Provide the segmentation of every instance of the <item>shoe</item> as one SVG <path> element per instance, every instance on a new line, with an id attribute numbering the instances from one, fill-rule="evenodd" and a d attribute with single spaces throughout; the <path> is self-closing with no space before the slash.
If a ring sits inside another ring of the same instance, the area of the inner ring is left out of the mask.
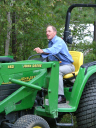
<path id="1" fill-rule="evenodd" d="M 64 98 L 61 96 L 59 96 L 58 99 L 58 104 L 65 103 L 66 103 L 66 98 L 64 96 Z"/>

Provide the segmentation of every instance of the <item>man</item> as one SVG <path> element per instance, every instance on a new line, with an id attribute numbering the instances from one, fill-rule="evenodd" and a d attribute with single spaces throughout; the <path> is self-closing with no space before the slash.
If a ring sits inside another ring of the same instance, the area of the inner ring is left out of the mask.
<path id="1" fill-rule="evenodd" d="M 58 103 L 66 103 L 66 99 L 64 95 L 63 82 L 63 77 L 64 75 L 75 71 L 75 68 L 73 64 L 72 65 L 73 61 L 72 56 L 70 55 L 66 44 L 63 39 L 59 37 L 55 34 L 57 34 L 57 31 L 55 27 L 50 25 L 49 25 L 46 30 L 46 34 L 49 41 L 48 48 L 45 49 L 41 49 L 38 47 L 33 50 L 36 51 L 38 53 L 42 54 L 42 58 L 43 57 L 50 55 L 49 58 L 49 59 L 54 61 L 55 60 L 57 59 L 53 56 L 51 55 L 56 55 L 60 60 L 61 61 L 59 69 L 59 86 L 58 95 L 59 95 L 58 99 Z"/>

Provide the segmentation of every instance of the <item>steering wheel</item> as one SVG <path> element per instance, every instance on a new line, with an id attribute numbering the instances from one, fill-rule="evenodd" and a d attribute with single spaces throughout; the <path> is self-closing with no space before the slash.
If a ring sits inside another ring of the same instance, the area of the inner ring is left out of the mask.
<path id="1" fill-rule="evenodd" d="M 34 60 L 45 61 L 49 62 L 50 60 L 49 61 L 48 57 L 44 58 L 40 55 L 42 54 L 33 54 L 35 55 L 31 55 L 28 59 L 29 60 Z M 59 61 L 61 60 L 55 55 L 50 55 L 48 56 L 53 56 Z M 38 58 L 30 59 L 35 56 L 41 56 Z"/>
<path id="2" fill-rule="evenodd" d="M 46 58 L 45 59 L 43 58 L 42 58 L 41 54 L 36 54 L 29 56 L 28 60 L 35 60 L 44 61 Z M 30 59 L 33 58 L 35 56 L 41 56 L 38 58 Z"/>

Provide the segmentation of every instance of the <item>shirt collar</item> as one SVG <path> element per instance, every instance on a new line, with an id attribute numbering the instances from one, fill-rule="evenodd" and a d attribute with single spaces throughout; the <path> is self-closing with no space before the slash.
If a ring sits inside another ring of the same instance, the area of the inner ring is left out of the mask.
<path id="1" fill-rule="evenodd" d="M 55 43 L 55 40 L 57 36 L 56 34 L 51 41 L 54 43 Z"/>

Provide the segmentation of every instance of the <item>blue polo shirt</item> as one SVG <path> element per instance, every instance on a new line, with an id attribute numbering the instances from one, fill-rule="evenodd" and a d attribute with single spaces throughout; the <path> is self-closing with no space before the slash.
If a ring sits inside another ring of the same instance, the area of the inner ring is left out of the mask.
<path id="1" fill-rule="evenodd" d="M 44 49 L 42 49 L 45 53 L 49 53 L 46 55 L 47 54 L 42 54 L 43 59 L 44 58 L 49 57 L 50 60 L 53 61 L 57 61 L 57 59 L 53 56 L 51 55 L 55 55 L 61 60 L 59 61 L 63 61 L 59 64 L 61 65 L 73 63 L 73 61 L 72 57 L 69 52 L 68 49 L 67 45 L 66 44 L 63 39 L 59 37 L 56 35 L 50 42 L 49 40 L 48 48 Z"/>

